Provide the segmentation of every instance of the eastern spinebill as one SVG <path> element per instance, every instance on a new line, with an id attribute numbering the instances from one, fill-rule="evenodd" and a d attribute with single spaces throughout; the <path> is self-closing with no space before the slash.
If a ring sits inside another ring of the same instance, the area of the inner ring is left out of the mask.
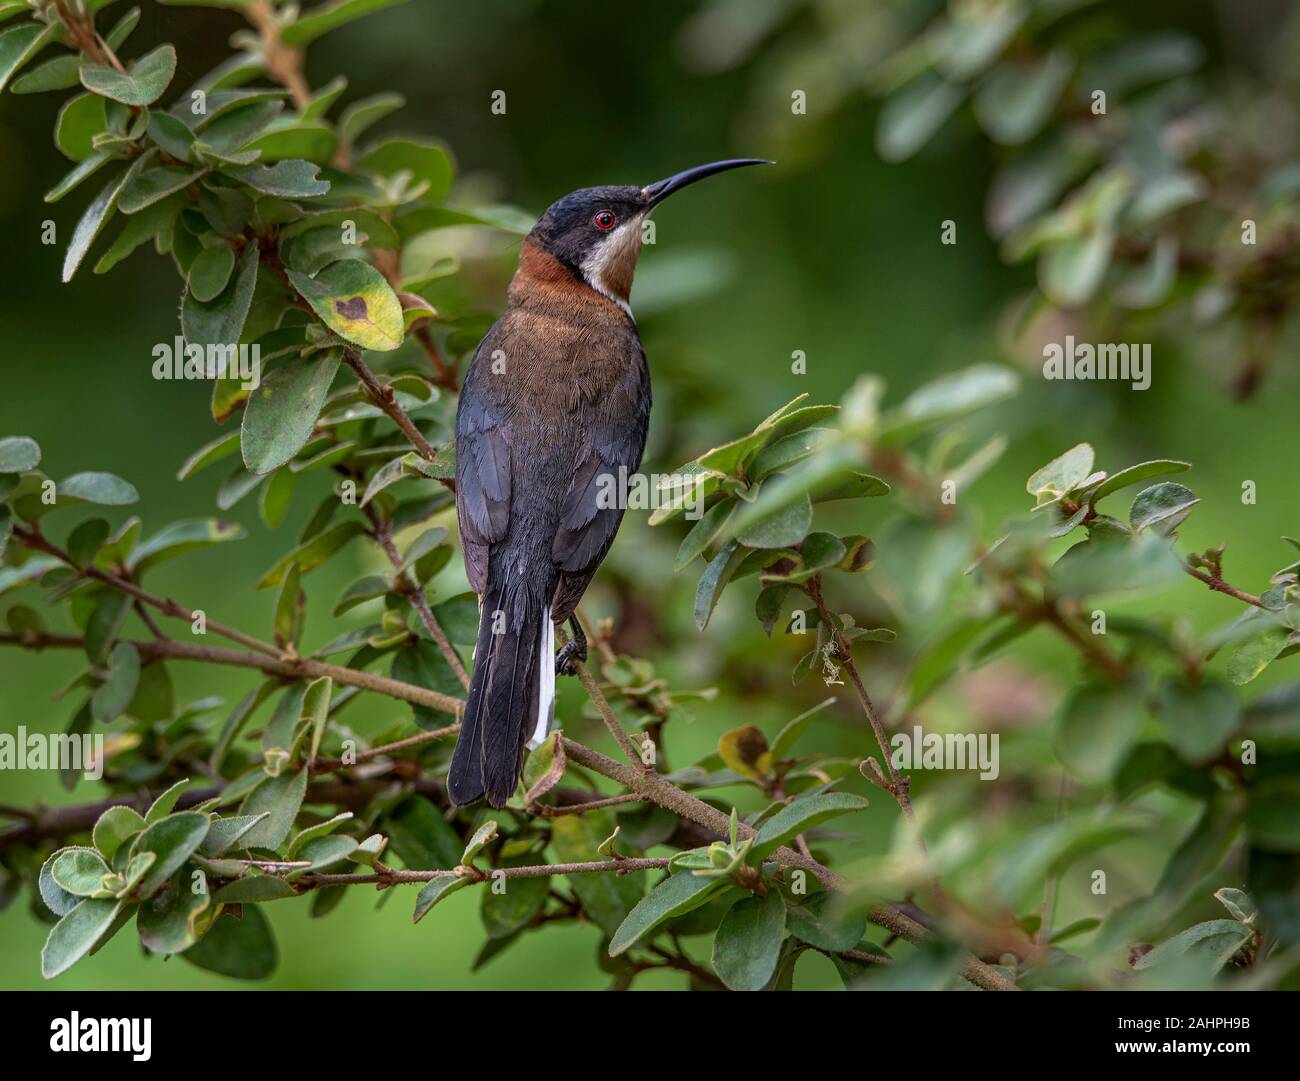
<path id="1" fill-rule="evenodd" d="M 651 406 L 651 389 L 644 351 L 628 301 L 647 216 L 667 196 L 696 181 L 736 167 L 768 163 L 759 159 L 733 159 L 701 165 L 646 186 L 601 186 L 574 191 L 552 204 L 522 243 L 518 268 L 509 287 L 507 308 L 480 343 L 461 390 L 456 425 L 456 502 L 466 572 L 482 608 L 469 693 L 447 783 L 451 800 L 461 806 L 485 797 L 494 808 L 504 805 L 516 789 L 524 748 L 546 739 L 554 709 L 556 673 L 569 674 L 586 655 L 586 641 L 573 612 L 614 539 L 624 511 L 597 497 L 613 478 L 632 474 L 641 464 Z M 555 655 L 555 625 L 567 621 L 574 637 Z"/>

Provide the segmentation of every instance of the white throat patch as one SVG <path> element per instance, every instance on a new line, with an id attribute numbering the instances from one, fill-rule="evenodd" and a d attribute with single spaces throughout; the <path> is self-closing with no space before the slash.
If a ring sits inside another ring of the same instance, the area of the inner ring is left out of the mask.
<path id="1" fill-rule="evenodd" d="M 632 312 L 627 301 L 642 241 L 642 224 L 645 214 L 638 214 L 618 226 L 583 262 L 580 267 L 583 277 L 593 289 L 615 302 L 632 318 Z"/>

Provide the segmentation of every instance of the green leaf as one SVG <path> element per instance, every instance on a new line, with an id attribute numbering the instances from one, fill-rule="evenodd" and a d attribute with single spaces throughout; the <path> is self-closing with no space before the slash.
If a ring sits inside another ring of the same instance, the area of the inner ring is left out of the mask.
<path id="1" fill-rule="evenodd" d="M 487 820 L 478 827 L 466 845 L 461 856 L 460 863 L 466 865 L 470 865 L 480 852 L 498 836 L 498 823 L 494 820 Z"/>
<path id="2" fill-rule="evenodd" d="M 1240 711 L 1235 694 L 1224 683 L 1203 679 L 1193 685 L 1181 679 L 1168 679 L 1162 684 L 1158 699 L 1158 710 L 1172 743 L 1186 761 L 1193 763 L 1205 763 L 1218 755 L 1237 723 Z"/>
<path id="3" fill-rule="evenodd" d="M 286 859 L 295 860 L 299 858 L 297 854 L 309 843 L 318 839 L 329 835 L 346 823 L 354 818 L 352 812 L 343 812 L 330 819 L 304 829 L 298 833 L 290 843 L 286 852 Z"/>
<path id="4" fill-rule="evenodd" d="M 1071 598 L 1092 597 L 1131 590 L 1154 588 L 1182 577 L 1182 564 L 1169 541 L 1156 533 L 1146 533 L 1133 540 L 1088 540 L 1069 549 L 1050 569 L 1050 588 L 1061 597 Z"/>
<path id="5" fill-rule="evenodd" d="M 405 0 L 334 0 L 309 9 L 281 30 L 281 40 L 287 45 L 304 46 L 327 32 L 347 24 L 368 14 L 405 2 Z"/>
<path id="6" fill-rule="evenodd" d="M 460 863 L 464 844 L 460 837 L 433 803 L 425 797 L 417 795 L 404 800 L 386 819 L 387 832 L 390 837 L 393 850 L 407 867 L 413 869 L 450 869 Z"/>
<path id="7" fill-rule="evenodd" d="M 268 166 L 257 164 L 231 171 L 231 175 L 256 191 L 286 199 L 310 198 L 329 194 L 330 183 L 319 179 L 320 166 L 308 161 L 289 159 Z"/>
<path id="8" fill-rule="evenodd" d="M 359 847 L 355 838 L 347 835 L 317 837 L 304 843 L 294 858 L 300 861 L 307 861 L 308 866 L 304 868 L 296 868 L 287 876 L 290 881 L 310 871 L 320 871 L 334 866 L 352 857 Z"/>
<path id="9" fill-rule="evenodd" d="M 185 480 L 207 466 L 231 456 L 240 448 L 240 432 L 232 432 L 223 435 L 195 451 L 183 464 L 177 474 L 177 480 Z"/>
<path id="10" fill-rule="evenodd" d="M 1286 648 L 1288 635 L 1286 628 L 1274 625 L 1250 636 L 1235 646 L 1227 665 L 1227 675 L 1234 685 L 1241 686 L 1254 680 Z"/>
<path id="11" fill-rule="evenodd" d="M 714 940 L 711 959 L 715 971 L 729 989 L 739 991 L 755 991 L 763 989 L 769 982 L 775 972 L 785 932 L 786 907 L 779 891 L 772 887 L 764 896 L 747 896 L 735 903 L 721 921 Z"/>
<path id="12" fill-rule="evenodd" d="M 295 772 L 267 778 L 259 783 L 245 798 L 240 807 L 240 815 L 257 815 L 269 811 L 268 816 L 251 829 L 242 839 L 243 847 L 277 849 L 287 838 L 302 804 L 307 789 L 308 773 L 305 768 Z"/>
<path id="13" fill-rule="evenodd" d="M 182 779 L 169 787 L 156 798 L 146 812 L 144 818 L 146 825 L 151 825 L 160 821 L 169 815 L 178 802 L 181 794 L 188 783 L 188 779 Z"/>
<path id="14" fill-rule="evenodd" d="M 926 72 L 890 97 L 881 109 L 877 126 L 876 147 L 881 157 L 890 162 L 904 161 L 920 150 L 956 110 L 964 99 L 965 91 L 935 74 Z"/>
<path id="15" fill-rule="evenodd" d="M 106 860 L 112 860 L 124 842 L 144 829 L 146 825 L 144 818 L 131 807 L 118 805 L 108 808 L 97 820 L 93 829 L 92 839 L 95 847 Z"/>
<path id="16" fill-rule="evenodd" d="M 403 107 L 406 100 L 398 93 L 385 93 L 358 100 L 344 109 L 337 126 L 340 142 L 346 146 L 353 146 L 365 131 L 391 113 Z"/>
<path id="17" fill-rule="evenodd" d="M 199 847 L 208 832 L 210 818 L 204 813 L 191 811 L 172 814 L 148 826 L 133 842 L 130 851 L 132 858 L 144 853 L 153 853 L 157 858 L 133 892 L 136 897 L 146 899 L 156 893 Z"/>
<path id="18" fill-rule="evenodd" d="M 207 347 L 216 345 L 231 346 L 239 343 L 251 308 L 257 280 L 259 244 L 254 240 L 246 244 L 239 258 L 232 280 L 224 291 L 213 301 L 203 302 L 186 290 L 181 304 L 181 327 L 186 342 Z"/>
<path id="19" fill-rule="evenodd" d="M 453 171 L 450 154 L 443 145 L 433 140 L 410 138 L 389 138 L 369 147 L 356 159 L 356 166 L 389 177 L 402 173 L 408 174 L 414 184 L 428 184 L 422 196 L 432 202 L 442 201 L 450 191 Z"/>
<path id="20" fill-rule="evenodd" d="M 787 913 L 787 921 L 791 934 L 798 939 L 820 949 L 832 952 L 840 952 L 854 948 L 862 939 L 866 931 L 867 915 L 855 906 L 846 904 L 832 892 L 821 892 L 811 896 L 803 904 L 792 906 Z"/>
<path id="21" fill-rule="evenodd" d="M 981 125 L 994 141 L 1008 145 L 1019 145 L 1031 139 L 1043 126 L 1073 70 L 1073 60 L 1065 50 L 1055 50 L 1027 63 L 998 65 L 981 84 L 973 99 L 975 113 Z"/>
<path id="22" fill-rule="evenodd" d="M 760 828 L 746 857 L 747 863 L 756 864 L 801 833 L 833 817 L 865 809 L 868 805 L 866 798 L 846 793 L 833 792 L 809 796 L 789 804 L 766 821 Z"/>
<path id="23" fill-rule="evenodd" d="M 1129 467 L 1109 477 L 1090 493 L 1089 502 L 1094 505 L 1103 497 L 1115 491 L 1157 475 L 1182 472 L 1191 468 L 1190 463 L 1173 460 L 1153 460 Z"/>
<path id="24" fill-rule="evenodd" d="M 1242 890 L 1229 887 L 1225 887 L 1215 891 L 1214 896 L 1228 911 L 1232 918 L 1246 924 L 1253 922 L 1258 914 L 1258 909 L 1249 894 Z"/>
<path id="25" fill-rule="evenodd" d="M 1148 970 L 1179 959 L 1193 958 L 1201 962 L 1212 972 L 1216 972 L 1231 959 L 1232 955 L 1251 938 L 1253 931 L 1234 920 L 1213 920 L 1200 923 L 1182 932 L 1151 950 L 1132 963 L 1136 970 Z"/>
<path id="26" fill-rule="evenodd" d="M 274 938 L 265 916 L 256 905 L 244 907 L 241 917 L 223 916 L 217 920 L 198 943 L 180 955 L 197 967 L 236 979 L 262 979 L 274 972 L 278 960 Z"/>
<path id="27" fill-rule="evenodd" d="M 707 625 L 720 596 L 735 570 L 746 554 L 733 540 L 717 554 L 705 569 L 697 588 L 694 605 L 694 617 L 697 626 L 702 632 Z"/>
<path id="28" fill-rule="evenodd" d="M 740 543 L 750 548 L 779 548 L 794 547 L 803 541 L 812 522 L 812 502 L 806 494 L 801 499 L 779 509 L 769 515 L 750 522 L 736 536 Z"/>
<path id="29" fill-rule="evenodd" d="M 307 723 L 310 735 L 309 746 L 309 761 L 315 760 L 329 716 L 333 684 L 330 676 L 321 676 L 308 685 L 302 712 L 303 718 Z"/>
<path id="30" fill-rule="evenodd" d="M 551 879 L 545 876 L 511 878 L 503 880 L 504 889 L 485 888 L 481 895 L 480 918 L 489 939 L 504 939 L 524 927 L 542 910 L 550 893 Z M 525 854 L 515 859 L 503 861 L 499 866 L 505 867 L 526 865 L 531 859 Z"/>
<path id="31" fill-rule="evenodd" d="M 469 879 L 451 875 L 446 875 L 432 879 L 422 887 L 417 897 L 412 922 L 417 923 L 440 901 L 446 897 L 471 884 Z"/>
<path id="32" fill-rule="evenodd" d="M 79 85 L 79 57 L 75 54 L 67 54 L 44 62 L 14 81 L 11 89 L 14 94 L 38 93 L 71 88 Z"/>
<path id="33" fill-rule="evenodd" d="M 574 875 L 569 878 L 570 887 L 581 902 L 585 913 L 611 938 L 645 893 L 645 873 L 641 872 L 627 875 L 603 874 Z M 580 815 L 567 815 L 553 819 L 551 823 L 551 843 L 558 859 L 565 863 L 589 862 L 600 858 L 597 851 L 600 844 L 615 831 L 614 815 L 607 811 L 590 811 Z"/>
<path id="34" fill-rule="evenodd" d="M 689 872 L 681 872 L 666 878 L 638 902 L 612 936 L 608 951 L 611 957 L 618 956 L 663 923 L 703 905 L 712 894 L 731 883 L 728 877 L 698 877 Z"/>
<path id="35" fill-rule="evenodd" d="M 38 443 L 27 437 L 7 437 L 0 440 L 0 474 L 16 474 L 35 469 L 41 461 L 41 453 Z"/>
<path id="36" fill-rule="evenodd" d="M 435 643 L 427 639 L 421 638 L 414 641 L 409 641 L 394 651 L 391 672 L 393 679 L 450 695 L 457 696 L 463 693 L 459 680 Z M 435 727 L 439 722 L 440 714 L 430 708 L 412 704 L 412 709 L 417 723 L 426 728 Z"/>
<path id="37" fill-rule="evenodd" d="M 133 215 L 157 204 L 186 187 L 201 174 L 190 168 L 173 166 L 158 166 L 144 169 L 136 174 L 123 191 L 119 200 L 119 208 L 123 214 Z"/>
<path id="38" fill-rule="evenodd" d="M 66 547 L 69 557 L 78 568 L 85 568 L 94 562 L 95 557 L 108 538 L 110 530 L 109 524 L 105 519 L 88 519 L 76 527 L 70 535 Z"/>
<path id="39" fill-rule="evenodd" d="M 293 270 L 286 271 L 288 278 L 298 292 L 329 327 L 346 340 L 370 351 L 389 351 L 400 347 L 404 337 L 404 323 L 400 301 L 380 272 L 367 263 L 349 259 L 328 266 L 313 278 Z"/>
<path id="40" fill-rule="evenodd" d="M 65 890 L 55 882 L 52 876 L 53 865 L 68 849 L 58 849 L 44 861 L 41 867 L 37 881 L 39 896 L 46 907 L 55 917 L 62 917 L 71 911 L 80 902 L 79 898 Z"/>
<path id="41" fill-rule="evenodd" d="M 298 564 L 301 574 L 305 575 L 323 564 L 346 544 L 365 531 L 361 523 L 355 520 L 350 520 L 322 532 L 289 553 L 274 565 L 259 581 L 256 588 L 260 590 L 280 585 L 293 564 Z"/>
<path id="42" fill-rule="evenodd" d="M 137 917 L 137 926 L 141 943 L 153 953 L 166 956 L 182 952 L 194 945 L 198 938 L 199 920 L 215 900 L 207 891 L 196 891 L 184 874 L 178 874 L 167 883 L 166 887 L 141 905 Z"/>
<path id="43" fill-rule="evenodd" d="M 342 358 L 342 350 L 331 349 L 304 357 L 286 357 L 270 369 L 250 395 L 243 417 L 241 432 L 241 451 L 246 468 L 255 475 L 264 475 L 289 462 L 310 438 Z"/>
<path id="44" fill-rule="evenodd" d="M 1190 513 L 1199 500 L 1191 490 L 1175 482 L 1164 482 L 1146 489 L 1135 498 L 1130 513 L 1130 523 L 1134 532 L 1149 528 L 1163 536 L 1169 536 Z"/>
<path id="45" fill-rule="evenodd" d="M 137 576 L 166 561 L 216 544 L 243 539 L 247 534 L 241 525 L 215 518 L 183 520 L 170 524 L 137 546 L 126 564 Z"/>
<path id="46" fill-rule="evenodd" d="M 897 445 L 908 441 L 928 430 L 948 424 L 1015 394 L 1019 387 L 1019 378 L 1012 370 L 994 365 L 979 364 L 930 381 L 913 392 L 897 407 L 880 418 L 878 436 L 880 442 L 887 445 Z"/>
<path id="47" fill-rule="evenodd" d="M 60 919 L 50 933 L 41 954 L 41 970 L 44 978 L 51 979 L 61 974 L 92 950 L 117 919 L 123 903 L 110 899 L 88 899 L 82 901 Z"/>
<path id="48" fill-rule="evenodd" d="M 771 754 L 774 761 L 781 761 L 786 757 L 794 744 L 821 711 L 836 701 L 833 696 L 800 714 L 783 726 L 771 744 Z"/>
<path id="49" fill-rule="evenodd" d="M 261 743 L 265 770 L 271 778 L 278 776 L 290 759 L 292 751 L 297 742 L 298 730 L 306 688 L 301 682 L 289 686 L 281 697 L 263 731 Z"/>
<path id="50" fill-rule="evenodd" d="M 1064 705 L 1057 730 L 1056 746 L 1063 764 L 1073 773 L 1088 781 L 1101 781 L 1110 777 L 1136 740 L 1141 726 L 1143 707 L 1141 695 L 1127 687 L 1088 685 L 1076 689 Z"/>
<path id="51" fill-rule="evenodd" d="M 112 649 L 109 659 L 109 669 L 107 679 L 94 693 L 91 704 L 92 714 L 97 721 L 107 724 L 114 720 L 129 706 L 135 695 L 139 681 L 141 668 L 138 654 L 134 645 L 128 642 L 118 642 Z"/>
<path id="52" fill-rule="evenodd" d="M 84 648 L 88 658 L 93 665 L 101 665 L 106 661 L 126 618 L 130 605 L 131 597 L 114 591 L 105 593 L 100 597 L 87 622 L 84 635 Z"/>
<path id="53" fill-rule="evenodd" d="M 70 848 L 65 850 L 54 859 L 51 868 L 51 876 L 56 884 L 68 893 L 78 897 L 89 897 L 102 890 L 102 880 L 109 872 L 109 868 L 103 857 L 96 850 L 83 848 Z"/>
<path id="54" fill-rule="evenodd" d="M 189 293 L 200 301 L 207 302 L 216 298 L 226 287 L 235 265 L 235 256 L 233 251 L 227 244 L 218 244 L 203 250 L 190 266 L 188 278 Z"/>
<path id="55" fill-rule="evenodd" d="M 170 44 L 163 44 L 137 60 L 130 63 L 124 73 L 106 65 L 95 64 L 83 59 L 80 70 L 81 83 L 87 90 L 129 106 L 149 106 L 161 96 L 171 81 L 176 69 L 176 51 Z"/>
<path id="56" fill-rule="evenodd" d="M 273 635 L 276 642 L 283 648 L 291 644 L 296 647 L 300 638 L 305 617 L 306 595 L 300 586 L 301 576 L 298 566 L 295 562 L 286 575 L 278 593 L 273 620 Z"/>
<path id="57" fill-rule="evenodd" d="M 75 228 L 65 256 L 62 268 L 62 280 L 65 284 L 71 280 L 91 246 L 115 208 L 123 190 L 136 174 L 143 159 L 139 159 L 136 164 L 127 169 L 106 185 L 84 211 Z"/>
<path id="58" fill-rule="evenodd" d="M 1044 506 L 1055 502 L 1070 492 L 1091 475 L 1094 461 L 1094 451 L 1090 444 L 1080 443 L 1047 464 L 1030 476 L 1026 486 L 1028 492 L 1035 497 L 1037 506 Z"/>
<path id="59" fill-rule="evenodd" d="M 1095 295 L 1109 267 L 1115 240 L 1114 230 L 1105 224 L 1088 229 L 1080 235 L 1068 237 L 1049 247 L 1043 254 L 1039 272 L 1041 288 L 1056 303 L 1064 307 L 1079 307 L 1086 303 Z"/>
<path id="60" fill-rule="evenodd" d="M 74 501 L 85 502 L 108 506 L 120 506 L 132 504 L 139 500 L 139 493 L 130 483 L 111 473 L 99 472 L 82 472 L 68 477 L 56 486 L 59 502 Z"/>
<path id="61" fill-rule="evenodd" d="M 61 35 L 63 28 L 61 23 L 56 20 L 48 25 L 38 22 L 26 22 L 0 32 L 0 92 L 4 89 L 14 74 L 49 44 Z"/>
<path id="62" fill-rule="evenodd" d="M 265 818 L 269 812 L 263 812 L 257 815 L 240 815 L 214 819 L 211 823 L 208 833 L 199 849 L 201 855 L 209 857 L 218 857 L 239 844 L 250 829 Z"/>
<path id="63" fill-rule="evenodd" d="M 93 139 L 107 130 L 106 100 L 94 94 L 82 93 L 67 100 L 60 109 L 55 124 L 55 143 L 59 150 L 72 161 L 82 163 L 88 171 L 75 170 L 46 197 L 47 202 L 55 202 L 111 157 L 106 153 L 96 153 Z"/>

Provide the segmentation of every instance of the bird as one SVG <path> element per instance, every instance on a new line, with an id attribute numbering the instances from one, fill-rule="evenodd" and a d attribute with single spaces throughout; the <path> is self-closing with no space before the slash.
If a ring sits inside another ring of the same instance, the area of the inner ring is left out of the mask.
<path id="1" fill-rule="evenodd" d="M 486 798 L 491 807 L 503 807 L 517 788 L 525 745 L 537 746 L 547 738 L 554 710 L 556 674 L 573 674 L 586 656 L 586 641 L 574 610 L 617 534 L 624 509 L 608 498 L 609 486 L 637 471 L 645 445 L 651 408 L 651 378 L 629 299 L 646 219 L 666 197 L 699 180 L 739 167 L 772 163 L 755 157 L 710 162 L 645 186 L 605 185 L 575 190 L 552 203 L 521 243 L 518 267 L 508 288 L 506 309 L 481 341 L 463 381 L 456 416 L 456 505 L 464 564 L 470 586 L 479 597 L 480 619 L 470 686 L 447 779 L 451 803 L 462 807 Z M 556 656 L 555 625 L 567 622 L 573 635 Z"/>

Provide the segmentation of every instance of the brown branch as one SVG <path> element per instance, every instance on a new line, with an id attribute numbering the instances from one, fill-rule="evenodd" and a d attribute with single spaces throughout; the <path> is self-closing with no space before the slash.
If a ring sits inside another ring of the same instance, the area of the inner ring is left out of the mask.
<path id="1" fill-rule="evenodd" d="M 1260 597 L 1246 592 L 1230 585 L 1219 576 L 1208 573 L 1188 564 L 1184 563 L 1183 568 L 1186 573 L 1207 585 L 1210 589 L 1233 597 L 1245 603 L 1265 610 L 1269 610 Z"/>
<path id="2" fill-rule="evenodd" d="M 28 548 L 53 556 L 82 575 L 100 582 L 160 611 L 165 615 L 192 623 L 197 614 L 169 598 L 159 597 L 144 590 L 134 583 L 111 573 L 92 566 L 79 568 L 67 552 L 53 544 L 41 535 L 35 526 L 29 530 L 16 526 L 13 531 L 13 537 Z M 282 655 L 276 647 L 236 629 L 207 618 L 205 613 L 205 626 L 214 633 L 263 654 L 277 658 Z"/>
<path id="3" fill-rule="evenodd" d="M 375 884 L 385 888 L 400 884 L 426 882 L 440 878 L 455 877 L 468 878 L 475 882 L 487 881 L 496 878 L 514 879 L 611 872 L 622 874 L 645 870 L 668 868 L 669 858 L 629 858 L 562 864 L 548 864 L 495 868 L 487 871 L 466 867 L 450 870 L 398 870 L 389 868 L 371 873 L 343 874 L 309 873 L 296 880 L 295 885 L 308 889 L 339 885 Z"/>
<path id="4" fill-rule="evenodd" d="M 403 572 L 396 583 L 399 591 L 408 599 L 424 626 L 463 687 L 468 690 L 470 679 L 465 667 L 445 632 L 434 615 L 421 586 L 411 575 Z M 402 559 L 392 539 L 389 523 L 368 504 L 364 510 L 372 524 L 374 538 L 383 550 L 395 570 L 401 566 Z"/>
<path id="5" fill-rule="evenodd" d="M 542 817 L 553 818 L 599 810 L 635 802 L 645 802 L 642 796 L 632 793 L 631 793 L 574 804 L 552 806 L 541 804 L 535 805 L 535 813 Z"/>
<path id="6" fill-rule="evenodd" d="M 386 677 L 304 657 L 281 658 L 252 653 L 244 653 L 220 647 L 194 644 L 170 639 L 155 640 L 135 640 L 131 643 L 144 659 L 169 659 L 205 662 L 259 670 L 265 674 L 292 681 L 328 677 L 336 684 L 350 686 L 457 716 L 465 703 L 462 699 Z M 0 635 L 0 644 L 13 644 L 34 649 L 70 647 L 79 648 L 84 644 L 81 636 L 63 635 L 18 635 L 6 633 Z"/>
<path id="7" fill-rule="evenodd" d="M 396 401 L 392 387 L 381 382 L 363 360 L 360 352 L 352 346 L 344 349 L 343 360 L 354 372 L 374 403 L 392 420 L 407 438 L 418 453 L 429 462 L 435 462 L 439 455 Z M 455 487 L 450 481 L 441 480 L 446 487 Z"/>
<path id="8" fill-rule="evenodd" d="M 877 741 L 889 778 L 886 789 L 895 799 L 905 817 L 914 825 L 916 821 L 910 798 L 910 778 L 902 778 L 893 764 L 887 735 L 852 658 L 850 643 L 831 616 L 822 596 L 820 575 L 815 575 L 805 586 L 805 591 L 815 604 L 821 619 L 833 635 L 842 666 L 848 673 L 865 715 Z M 924 854 L 926 848 L 917 831 L 918 841 Z"/>
<path id="9" fill-rule="evenodd" d="M 574 658 L 572 662 L 582 684 L 592 702 L 596 707 L 606 727 L 629 761 L 639 766 L 643 765 L 641 755 L 611 709 L 603 693 L 583 662 Z M 568 643 L 568 635 L 561 626 L 557 631 L 557 636 L 562 646 Z"/>
<path id="10" fill-rule="evenodd" d="M 364 761 L 425 745 L 431 742 L 457 735 L 461 729 L 459 723 L 435 729 L 424 731 L 401 740 L 356 752 L 352 762 L 346 762 L 341 758 L 319 759 L 311 765 L 314 772 L 330 772 L 347 768 Z"/>
<path id="11" fill-rule="evenodd" d="M 302 71 L 302 52 L 298 48 L 284 44 L 280 36 L 280 31 L 275 12 L 269 0 L 254 0 L 244 11 L 247 20 L 257 31 L 262 40 L 262 51 L 268 74 L 289 91 L 295 106 L 301 114 L 311 101 L 311 92 Z"/>

